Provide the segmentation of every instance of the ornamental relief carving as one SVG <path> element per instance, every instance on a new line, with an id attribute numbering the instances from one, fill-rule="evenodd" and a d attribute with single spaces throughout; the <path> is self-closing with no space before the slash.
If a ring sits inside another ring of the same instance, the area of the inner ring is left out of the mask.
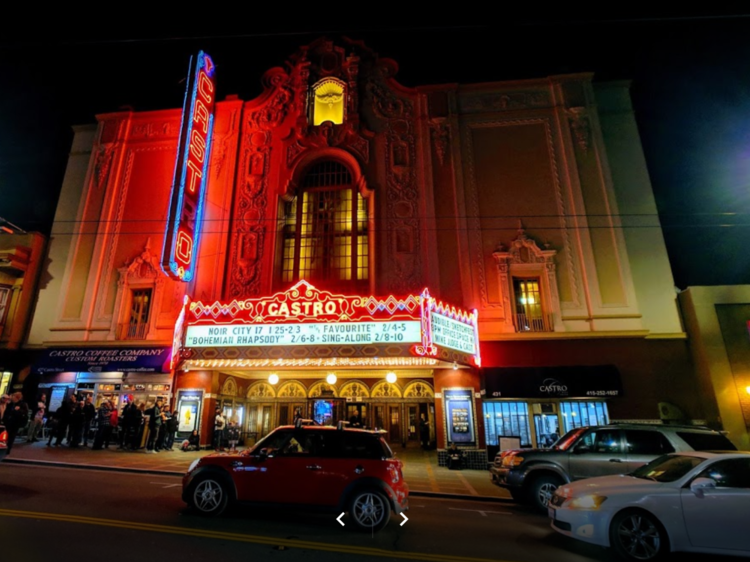
<path id="1" fill-rule="evenodd" d="M 413 381 L 404 389 L 404 398 L 434 398 L 434 391 L 431 385 L 424 381 Z"/>
<path id="2" fill-rule="evenodd" d="M 138 123 L 134 124 L 130 135 L 130 140 L 148 139 L 152 137 L 169 136 L 176 136 L 175 128 L 172 122 L 166 121 L 165 122 L 153 123 Z"/>
<path id="3" fill-rule="evenodd" d="M 471 95 L 464 97 L 459 97 L 459 111 L 463 113 L 470 113 L 492 111 L 498 111 L 542 108 L 551 106 L 550 92 L 546 91 L 535 91 L 504 93 L 492 93 Z"/>
<path id="4" fill-rule="evenodd" d="M 591 130 L 589 118 L 584 107 L 573 107 L 566 110 L 572 137 L 576 145 L 585 156 L 588 152 L 590 146 Z"/>
<path id="5" fill-rule="evenodd" d="M 445 158 L 449 148 L 450 140 L 450 127 L 444 122 L 431 121 L 429 125 L 432 143 L 439 162 L 441 166 L 445 166 Z"/>
<path id="6" fill-rule="evenodd" d="M 371 398 L 401 398 L 402 396 L 399 387 L 395 384 L 388 383 L 387 381 L 382 381 L 375 384 L 372 389 L 371 394 Z"/>
<path id="7" fill-rule="evenodd" d="M 374 80 L 369 80 L 367 84 L 366 89 L 372 100 L 372 108 L 377 116 L 384 119 L 405 118 L 413 118 L 414 113 L 412 101 L 399 98 L 388 88 L 379 83 Z"/>
<path id="8" fill-rule="evenodd" d="M 370 393 L 367 386 L 360 382 L 356 381 L 348 382 L 341 387 L 339 395 L 340 397 L 363 398 L 369 398 Z"/>
<path id="9" fill-rule="evenodd" d="M 228 377 L 225 381 L 222 387 L 220 394 L 227 396 L 237 396 L 238 390 L 236 380 L 232 377 Z"/>
<path id="10" fill-rule="evenodd" d="M 284 384 L 279 388 L 277 396 L 279 398 L 307 398 L 307 393 L 304 387 L 301 383 L 295 381 L 291 381 Z"/>
<path id="11" fill-rule="evenodd" d="M 246 397 L 250 399 L 275 398 L 275 392 L 272 385 L 265 382 L 256 382 L 249 387 L 247 393 Z"/>
<path id="12" fill-rule="evenodd" d="M 323 395 L 332 396 L 336 397 L 337 395 L 335 387 L 324 382 L 318 382 L 313 385 L 309 390 L 308 396 L 311 398 L 318 397 Z"/>

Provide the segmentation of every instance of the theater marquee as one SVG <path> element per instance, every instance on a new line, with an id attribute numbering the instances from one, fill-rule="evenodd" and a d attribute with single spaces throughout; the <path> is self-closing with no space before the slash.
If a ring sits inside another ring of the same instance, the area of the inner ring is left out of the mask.
<path id="1" fill-rule="evenodd" d="M 257 367 L 386 366 L 443 366 L 454 364 L 480 366 L 476 311 L 468 313 L 436 301 L 426 289 L 419 295 L 381 297 L 341 295 L 319 290 L 304 280 L 289 289 L 266 298 L 207 304 L 198 301 L 189 303 L 184 322 L 184 333 L 179 329 L 175 339 L 182 342 L 183 367 L 199 368 L 226 367 Z"/>

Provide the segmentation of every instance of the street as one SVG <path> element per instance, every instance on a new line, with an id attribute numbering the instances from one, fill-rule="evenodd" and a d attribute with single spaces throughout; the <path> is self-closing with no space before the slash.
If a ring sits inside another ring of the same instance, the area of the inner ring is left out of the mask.
<path id="1" fill-rule="evenodd" d="M 4 556 L 10 554 L 14 560 L 39 562 L 61 557 L 65 559 L 103 557 L 111 561 L 150 559 L 167 557 L 171 560 L 266 560 L 305 561 L 386 560 L 468 561 L 473 560 L 525 562 L 552 561 L 559 562 L 604 561 L 613 559 L 610 551 L 568 539 L 551 530 L 546 518 L 509 502 L 451 500 L 412 496 L 408 522 L 394 516 L 387 528 L 373 536 L 338 524 L 336 515 L 236 508 L 224 517 L 210 520 L 190 513 L 180 498 L 181 485 L 178 477 L 70 468 L 55 468 L 4 464 L 0 466 L 0 539 Z M 698 561 L 699 556 L 678 554 L 672 560 Z"/>

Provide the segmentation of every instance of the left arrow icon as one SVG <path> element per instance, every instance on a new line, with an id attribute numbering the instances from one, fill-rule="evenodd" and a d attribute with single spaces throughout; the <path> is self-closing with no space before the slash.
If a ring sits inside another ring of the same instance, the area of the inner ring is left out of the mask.
<path id="1" fill-rule="evenodd" d="M 341 520 L 341 519 L 345 514 L 345 512 L 342 512 L 336 519 L 336 521 L 340 523 L 341 526 L 345 526 L 345 525 Z"/>

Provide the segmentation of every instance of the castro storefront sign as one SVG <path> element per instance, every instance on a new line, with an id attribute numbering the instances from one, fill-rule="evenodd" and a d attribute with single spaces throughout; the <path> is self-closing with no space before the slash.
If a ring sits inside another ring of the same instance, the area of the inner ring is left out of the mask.
<path id="1" fill-rule="evenodd" d="M 623 395 L 619 370 L 613 365 L 587 365 L 582 366 L 518 367 L 496 367 L 483 369 L 485 399 L 500 398 L 609 398 Z"/>

